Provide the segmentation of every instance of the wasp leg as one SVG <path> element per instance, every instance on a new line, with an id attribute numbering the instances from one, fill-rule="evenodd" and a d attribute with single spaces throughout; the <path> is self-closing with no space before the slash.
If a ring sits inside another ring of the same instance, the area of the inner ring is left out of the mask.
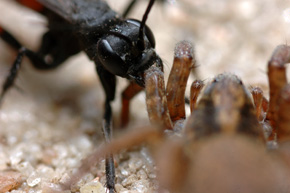
<path id="1" fill-rule="evenodd" d="M 82 160 L 82 162 L 80 166 L 75 173 L 71 174 L 71 176 L 61 185 L 63 190 L 69 190 L 72 185 L 77 183 L 83 176 L 89 172 L 90 168 L 96 165 L 100 159 L 108 155 L 108 152 L 113 153 L 118 153 L 122 150 L 145 143 L 150 143 L 150 144 L 154 143 L 159 144 L 163 137 L 163 133 L 155 127 L 149 126 L 143 126 L 127 131 L 123 134 L 117 138 L 112 140 L 109 144 L 105 144 L 98 147 L 92 152 L 89 156 Z"/>
<path id="2" fill-rule="evenodd" d="M 16 58 L 16 59 L 13 64 L 9 74 L 6 79 L 5 82 L 2 87 L 2 91 L 0 97 L 0 105 L 2 102 L 2 100 L 4 96 L 10 87 L 12 87 L 15 79 L 17 75 L 18 69 L 20 68 L 20 64 L 22 60 L 23 55 L 20 50 L 20 52 Z M 19 50 L 22 47 L 20 43 L 9 33 L 5 30 L 1 28 L 0 29 L 0 35 L 1 39 L 2 39 L 12 47 L 15 49 Z"/>
<path id="3" fill-rule="evenodd" d="M 9 33 L 1 28 L 0 29 L 0 35 L 1 39 L 2 39 L 11 46 L 15 49 L 17 49 L 17 50 L 21 48 L 22 47 L 20 43 Z"/>
<path id="4" fill-rule="evenodd" d="M 22 46 L 8 31 L 2 30 L 0 34 L 0 37 L 15 49 L 18 49 L 18 54 L 2 87 L 2 91 L 0 97 L 0 104 L 2 101 L 4 96 L 11 87 L 13 86 L 22 62 L 23 56 L 27 56 L 31 62 L 34 68 L 41 70 L 51 70 L 56 68 L 62 64 L 67 58 L 79 52 L 80 48 L 78 44 L 72 47 L 70 42 L 74 42 L 74 37 L 69 34 L 65 37 L 64 36 L 58 37 L 54 31 L 48 31 L 43 37 L 41 46 L 38 52 L 32 51 Z"/>
<path id="5" fill-rule="evenodd" d="M 37 68 L 38 69 L 52 69 L 57 67 L 60 63 L 48 64 L 43 60 L 43 57 L 36 53 L 24 47 L 23 47 L 19 49 L 19 52 L 10 70 L 10 72 L 7 77 L 2 87 L 2 91 L 0 97 L 0 103 L 2 102 L 5 95 L 9 89 L 13 86 L 18 73 L 22 62 L 23 58 L 24 55 L 28 57 L 32 62 L 33 60 L 33 66 Z"/>
<path id="6" fill-rule="evenodd" d="M 104 118 L 103 122 L 103 126 L 102 128 L 106 143 L 110 143 L 112 136 L 112 111 L 111 107 L 110 102 L 114 100 L 115 96 L 116 84 L 116 79 L 115 75 L 112 74 L 106 70 L 100 65 L 97 65 L 97 71 L 106 95 L 105 108 Z M 106 185 L 110 193 L 114 193 L 115 191 L 115 172 L 114 161 L 112 153 L 108 153 L 106 157 L 106 181 L 107 181 Z"/>
<path id="7" fill-rule="evenodd" d="M 140 86 L 136 83 L 134 82 L 130 82 L 130 83 L 126 89 L 122 92 L 122 104 L 121 121 L 121 127 L 125 127 L 128 124 L 129 120 L 129 104 L 131 99 L 135 96 L 141 91 L 144 89 L 144 88 Z"/>

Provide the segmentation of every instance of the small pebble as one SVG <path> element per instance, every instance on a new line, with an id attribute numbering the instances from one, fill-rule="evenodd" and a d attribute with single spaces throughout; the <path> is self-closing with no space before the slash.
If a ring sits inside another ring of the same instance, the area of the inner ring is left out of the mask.
<path id="1" fill-rule="evenodd" d="M 15 189 L 20 186 L 23 181 L 21 174 L 22 173 L 17 172 L 7 171 L 1 171 L 0 174 L 0 192 L 7 192 L 12 190 Z"/>
<path id="2" fill-rule="evenodd" d="M 96 179 L 86 184 L 80 188 L 80 192 L 83 193 L 105 193 L 105 189 L 101 183 L 100 184 L 99 180 Z"/>

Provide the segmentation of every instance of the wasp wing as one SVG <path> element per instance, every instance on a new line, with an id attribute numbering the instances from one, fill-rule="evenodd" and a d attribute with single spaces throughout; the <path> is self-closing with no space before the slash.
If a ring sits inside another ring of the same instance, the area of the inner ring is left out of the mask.
<path id="1" fill-rule="evenodd" d="M 107 4 L 107 3 L 102 0 L 38 0 L 39 2 L 49 9 L 65 19 L 66 20 L 74 24 L 85 25 L 87 25 L 87 27 L 91 25 L 97 25 L 103 23 L 103 22 L 106 18 L 110 18 L 114 17 L 118 14 L 112 10 L 111 9 Z"/>
<path id="2" fill-rule="evenodd" d="M 38 2 L 39 2 L 49 9 L 56 13 L 65 19 L 70 22 L 73 22 L 71 17 L 73 8 L 73 1 L 67 0 L 38 0 Z"/>

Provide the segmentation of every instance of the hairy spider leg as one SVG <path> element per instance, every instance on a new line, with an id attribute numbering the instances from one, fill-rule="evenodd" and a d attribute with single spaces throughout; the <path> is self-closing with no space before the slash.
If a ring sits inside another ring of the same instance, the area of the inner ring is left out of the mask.
<path id="1" fill-rule="evenodd" d="M 170 73 L 166 90 L 165 91 L 164 75 L 162 71 L 154 66 L 145 72 L 146 80 L 145 86 L 146 92 L 146 99 L 147 109 L 150 121 L 154 124 L 157 124 L 165 129 L 173 129 L 176 121 L 185 119 L 185 90 L 189 74 L 191 69 L 194 65 L 194 55 L 192 46 L 189 42 L 183 41 L 176 45 L 174 57 L 174 61 L 173 66 Z"/>
<path id="2" fill-rule="evenodd" d="M 190 107 L 191 113 L 193 112 L 196 107 L 197 103 L 198 95 L 199 97 L 200 93 L 204 86 L 204 82 L 200 80 L 195 80 L 192 84 L 190 90 L 190 97 L 189 101 L 190 103 Z"/>
<path id="3" fill-rule="evenodd" d="M 280 93 L 278 108 L 277 115 L 277 138 L 278 142 L 285 141 L 289 141 L 290 139 L 290 115 L 289 111 L 290 107 L 290 84 L 286 84 L 288 85 L 284 86 Z"/>
<path id="4" fill-rule="evenodd" d="M 271 133 L 270 140 L 274 140 L 276 136 L 277 114 L 279 99 L 280 92 L 283 87 L 287 84 L 286 69 L 285 64 L 289 63 L 290 61 L 290 46 L 284 45 L 279 45 L 281 46 L 277 46 L 272 55 L 269 62 L 268 63 L 268 75 L 270 94 L 269 105 L 269 109 L 267 114 L 266 119 L 269 120 L 271 126 L 273 130 L 272 135 Z"/>
<path id="5" fill-rule="evenodd" d="M 193 47 L 190 43 L 186 41 L 182 41 L 177 44 L 175 48 L 175 51 L 173 65 L 169 76 L 167 85 L 166 90 L 166 95 L 168 104 L 168 108 L 170 115 L 171 120 L 174 122 L 178 120 L 186 118 L 185 111 L 185 91 L 187 84 L 189 75 L 191 70 L 195 65 L 196 62 L 194 56 L 194 52 Z"/>
<path id="6" fill-rule="evenodd" d="M 128 125 L 129 121 L 130 110 L 129 108 L 130 100 L 143 90 L 145 89 L 134 82 L 130 82 L 130 83 L 127 87 L 122 93 L 122 102 L 121 119 L 121 127 L 123 128 Z"/>
<path id="7" fill-rule="evenodd" d="M 263 90 L 259 87 L 254 87 L 250 89 L 253 99 L 256 110 L 256 116 L 259 121 L 264 121 L 265 117 L 265 113 L 267 112 L 268 108 L 268 102 L 266 98 L 264 96 Z"/>

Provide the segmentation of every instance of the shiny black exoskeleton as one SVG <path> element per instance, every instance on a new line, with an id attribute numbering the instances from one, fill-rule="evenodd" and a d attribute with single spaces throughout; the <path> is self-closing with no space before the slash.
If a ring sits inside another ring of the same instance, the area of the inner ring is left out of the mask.
<path id="1" fill-rule="evenodd" d="M 112 134 L 111 129 L 111 119 L 112 115 L 110 102 L 114 100 L 116 87 L 116 76 L 123 77 L 131 81 L 131 84 L 137 84 L 144 87 L 144 71 L 154 64 L 162 69 L 162 61 L 154 50 L 155 46 L 155 41 L 153 33 L 145 24 L 149 12 L 155 0 L 150 1 L 142 21 L 131 19 L 125 19 L 120 15 L 114 11 L 102 0 L 38 0 L 44 7 L 40 12 L 46 16 L 48 20 L 48 31 L 43 36 L 41 47 L 36 53 L 24 47 L 8 32 L 4 30 L 1 32 L 0 36 L 14 48 L 19 49 L 19 53 L 3 86 L 0 100 L 2 100 L 8 89 L 12 87 L 22 61 L 24 55 L 28 57 L 33 65 L 36 69 L 45 70 L 54 69 L 64 62 L 67 58 L 81 51 L 85 51 L 89 58 L 95 62 L 97 72 L 101 81 L 106 94 L 105 109 L 103 128 L 106 141 L 109 142 Z M 106 159 L 106 163 L 107 187 L 110 192 L 114 192 L 114 182 L 115 178 L 113 160 L 112 156 Z M 130 11 L 127 8 L 126 12 Z"/>

